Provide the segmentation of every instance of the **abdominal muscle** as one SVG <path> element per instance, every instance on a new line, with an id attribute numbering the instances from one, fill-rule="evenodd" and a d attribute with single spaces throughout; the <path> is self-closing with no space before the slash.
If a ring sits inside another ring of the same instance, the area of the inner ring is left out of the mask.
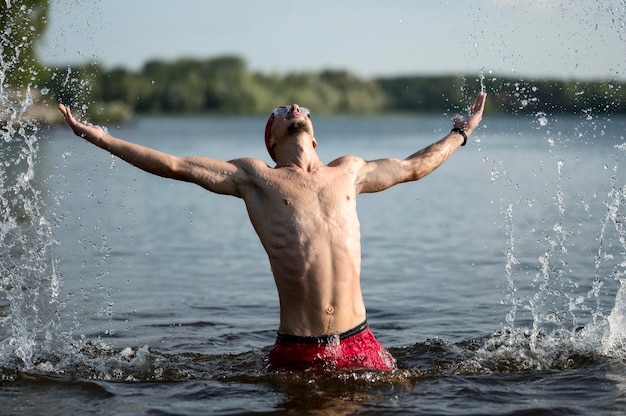
<path id="1" fill-rule="evenodd" d="M 313 238 L 303 246 L 293 245 L 276 250 L 270 258 L 272 269 L 280 300 L 280 332 L 294 335 L 315 336 L 341 333 L 353 328 L 365 320 L 365 310 L 359 282 L 360 256 L 358 245 L 354 249 L 346 244 L 332 244 L 327 240 L 328 236 L 322 238 Z"/>
<path id="2" fill-rule="evenodd" d="M 268 253 L 280 301 L 280 332 L 294 335 L 315 336 L 341 333 L 353 328 L 365 320 L 365 310 L 360 287 L 360 232 L 354 201 L 343 201 L 339 204 L 319 205 L 310 200 L 296 209 L 289 209 L 289 204 L 270 219 L 271 226 L 261 239 Z"/>

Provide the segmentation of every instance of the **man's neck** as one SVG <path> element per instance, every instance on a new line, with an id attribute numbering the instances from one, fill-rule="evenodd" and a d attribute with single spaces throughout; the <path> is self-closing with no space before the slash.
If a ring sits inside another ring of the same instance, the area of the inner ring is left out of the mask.
<path id="1" fill-rule="evenodd" d="M 318 168 L 323 165 L 317 154 L 311 144 L 310 138 L 306 139 L 300 140 L 295 140 L 291 143 L 284 145 L 284 148 L 277 152 L 277 163 L 276 168 L 290 167 L 297 168 L 310 172 Z"/>

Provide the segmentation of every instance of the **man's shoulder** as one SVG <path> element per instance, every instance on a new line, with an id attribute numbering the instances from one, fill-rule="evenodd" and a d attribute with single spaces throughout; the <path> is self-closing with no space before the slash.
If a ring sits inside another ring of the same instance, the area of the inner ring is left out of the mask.
<path id="1" fill-rule="evenodd" d="M 251 157 L 246 157 L 242 158 L 239 158 L 228 161 L 230 163 L 239 167 L 240 167 L 252 170 L 260 170 L 271 169 L 269 165 L 264 161 L 260 159 Z"/>
<path id="2" fill-rule="evenodd" d="M 361 165 L 365 163 L 364 159 L 360 157 L 352 155 L 344 155 L 330 162 L 327 166 L 330 167 L 348 167 L 357 165 Z"/>

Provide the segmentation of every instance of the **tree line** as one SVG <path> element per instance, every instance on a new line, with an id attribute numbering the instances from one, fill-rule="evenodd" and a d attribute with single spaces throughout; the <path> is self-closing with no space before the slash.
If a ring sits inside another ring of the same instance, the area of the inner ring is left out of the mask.
<path id="1" fill-rule="evenodd" d="M 485 90 L 490 96 L 486 111 L 505 114 L 564 113 L 576 114 L 593 113 L 626 113 L 626 89 L 624 83 L 613 81 L 568 81 L 466 76 L 412 76 L 365 79 L 344 70 L 326 70 L 315 72 L 296 72 L 283 75 L 258 73 L 248 70 L 243 58 L 236 56 L 222 56 L 208 59 L 185 58 L 173 61 L 154 60 L 146 63 L 138 72 L 117 68 L 107 71 L 97 64 L 42 71 L 50 76 L 41 80 L 41 85 L 52 93 L 51 98 L 71 104 L 87 105 L 92 116 L 101 117 L 128 114 L 223 114 L 242 115 L 265 114 L 278 105 L 297 102 L 308 107 L 317 114 L 380 114 L 399 113 L 450 112 L 465 111 L 460 105 L 467 105 L 479 90 Z"/>

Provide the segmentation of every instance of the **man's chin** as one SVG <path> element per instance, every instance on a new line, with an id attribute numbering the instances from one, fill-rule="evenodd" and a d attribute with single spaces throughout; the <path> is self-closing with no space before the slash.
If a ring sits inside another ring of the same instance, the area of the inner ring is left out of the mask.
<path id="1" fill-rule="evenodd" d="M 309 125 L 305 119 L 301 119 L 295 118 L 288 126 L 288 133 L 291 134 L 303 133 L 304 132 L 310 133 L 310 130 Z"/>

